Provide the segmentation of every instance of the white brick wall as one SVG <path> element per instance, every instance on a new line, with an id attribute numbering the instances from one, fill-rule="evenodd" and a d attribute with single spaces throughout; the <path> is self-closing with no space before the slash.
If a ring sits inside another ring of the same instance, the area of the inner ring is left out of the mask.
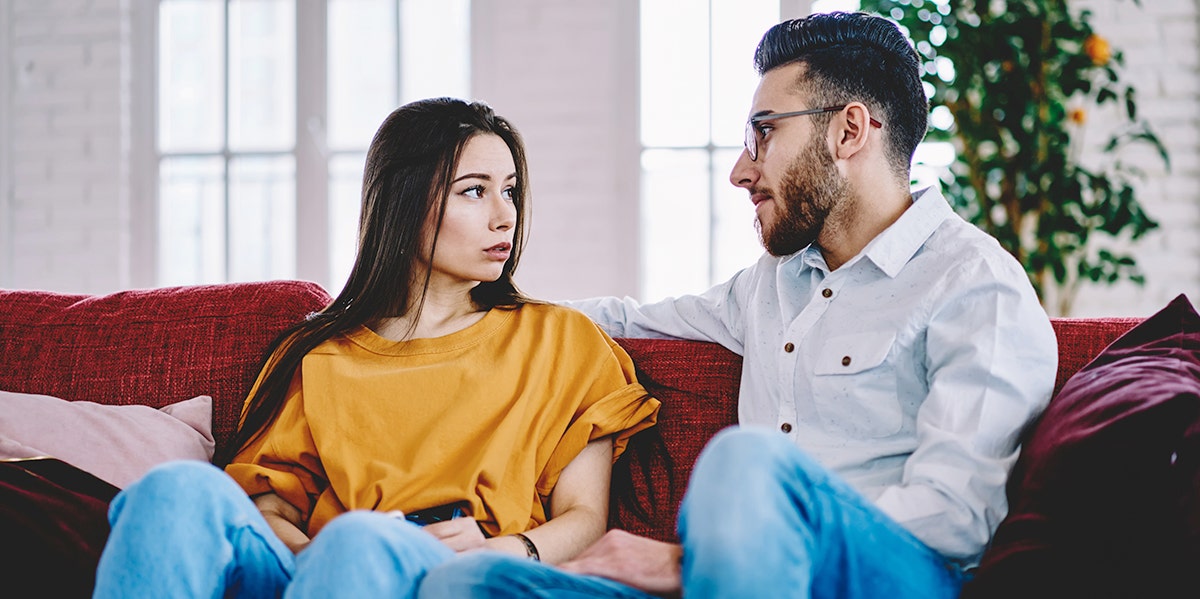
<path id="1" fill-rule="evenodd" d="M 121 0 L 17 0 L 0 5 L 9 26 L 2 53 L 8 75 L 4 82 L 8 125 L 3 155 L 12 186 L 6 190 L 4 239 L 0 240 L 11 257 L 0 282 L 16 287 L 87 293 L 109 292 L 129 286 L 129 214 L 128 207 L 129 141 L 129 74 L 121 51 L 128 43 L 129 5 Z"/>
<path id="2" fill-rule="evenodd" d="M 1092 27 L 1125 55 L 1125 77 L 1137 87 L 1139 114 L 1146 117 L 1170 153 L 1171 169 L 1168 173 L 1150 150 L 1140 149 L 1125 156 L 1145 168 L 1148 178 L 1137 186 L 1137 199 L 1151 216 L 1162 226 L 1130 247 L 1147 277 L 1147 285 L 1086 286 L 1078 294 L 1072 316 L 1120 315 L 1146 316 L 1156 311 L 1180 293 L 1186 293 L 1194 304 L 1200 304 L 1200 191 L 1200 9 L 1197 0 L 1143 0 L 1140 8 L 1130 0 L 1072 0 L 1073 5 L 1093 11 Z M 1086 138 L 1091 146 L 1083 161 L 1098 159 L 1097 145 L 1106 140 L 1114 112 L 1108 111 L 1092 115 L 1088 120 Z"/>
<path id="3" fill-rule="evenodd" d="M 0 286 L 101 293 L 143 283 L 137 271 L 140 252 L 128 250 L 132 227 L 146 227 L 145 216 L 131 222 L 129 205 L 145 201 L 136 174 L 141 160 L 130 151 L 130 132 L 146 126 L 147 110 L 130 110 L 131 81 L 144 80 L 151 62 L 133 52 L 130 32 L 137 7 L 154 0 L 18 0 L 0 2 L 0 84 L 0 118 Z M 586 2 L 507 0 L 503 3 L 476 1 L 472 22 L 473 95 L 490 102 L 522 130 L 529 145 L 535 205 L 532 237 L 520 279 L 529 293 L 548 298 L 637 293 L 638 148 L 637 143 L 637 0 Z M 1075 315 L 1148 315 L 1182 291 L 1200 302 L 1200 89 L 1200 11 L 1195 0 L 1144 0 L 1141 10 L 1130 0 L 1071 0 L 1094 11 L 1093 25 L 1124 52 L 1140 93 L 1140 104 L 1171 152 L 1172 170 L 1168 173 L 1147 160 L 1152 177 L 1139 187 L 1138 198 L 1164 227 L 1134 247 L 1150 281 L 1144 289 L 1130 285 L 1085 287 L 1076 304 Z M 1103 127 L 1102 115 L 1095 115 L 1088 127 Z M 1099 129 L 1087 137 L 1097 144 L 1103 137 Z"/>
<path id="4" fill-rule="evenodd" d="M 11 82 L 8 56 L 10 44 L 10 27 L 9 10 L 0 6 L 0 288 L 14 287 L 12 275 L 13 270 L 11 249 L 12 227 L 11 193 L 12 187 L 10 174 L 12 161 L 10 148 L 11 120 L 9 107 Z"/>

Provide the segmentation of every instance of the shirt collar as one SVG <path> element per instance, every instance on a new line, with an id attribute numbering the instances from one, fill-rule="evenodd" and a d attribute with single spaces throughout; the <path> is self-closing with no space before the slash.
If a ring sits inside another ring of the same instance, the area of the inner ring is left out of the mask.
<path id="1" fill-rule="evenodd" d="M 953 215 L 953 211 L 944 197 L 937 188 L 930 187 L 913 192 L 912 203 L 896 222 L 882 232 L 865 247 L 862 253 L 888 276 L 894 278 L 913 257 L 945 219 Z"/>
<path id="2" fill-rule="evenodd" d="M 916 191 L 912 195 L 912 204 L 903 212 L 898 220 L 878 235 L 855 257 L 842 266 L 850 266 L 865 256 L 889 277 L 894 278 L 913 257 L 945 219 L 954 214 L 941 192 L 933 186 Z M 814 243 L 784 259 L 781 264 L 797 259 L 806 267 L 829 271 L 819 247 Z"/>

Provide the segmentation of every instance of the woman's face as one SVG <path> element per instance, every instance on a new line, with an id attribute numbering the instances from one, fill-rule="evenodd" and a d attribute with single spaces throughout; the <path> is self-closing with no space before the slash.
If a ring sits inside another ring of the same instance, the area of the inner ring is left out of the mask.
<path id="1" fill-rule="evenodd" d="M 450 185 L 443 218 L 437 240 L 436 252 L 429 261 L 431 269 L 430 286 L 474 286 L 481 282 L 498 280 L 511 253 L 517 212 L 513 199 L 518 181 L 514 161 L 510 150 L 501 138 L 492 134 L 478 134 L 468 140 L 464 147 Z M 429 257 L 432 238 L 426 241 L 422 256 Z M 436 220 L 436 212 L 430 216 Z"/>

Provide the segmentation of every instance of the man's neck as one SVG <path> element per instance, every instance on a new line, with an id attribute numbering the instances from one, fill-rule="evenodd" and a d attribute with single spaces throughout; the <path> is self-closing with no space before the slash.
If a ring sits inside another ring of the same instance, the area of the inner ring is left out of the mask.
<path id="1" fill-rule="evenodd" d="M 830 215 L 818 239 L 818 244 L 827 265 L 832 272 L 856 256 L 875 238 L 898 220 L 911 203 L 911 194 L 907 188 L 897 188 L 893 186 L 873 186 L 860 192 L 855 189 Z"/>

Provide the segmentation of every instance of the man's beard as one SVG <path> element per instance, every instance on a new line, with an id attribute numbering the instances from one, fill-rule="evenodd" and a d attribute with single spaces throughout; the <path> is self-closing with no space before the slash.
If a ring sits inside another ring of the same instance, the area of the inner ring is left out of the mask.
<path id="1" fill-rule="evenodd" d="M 768 253 L 775 256 L 786 256 L 801 250 L 816 241 L 825 225 L 828 215 L 841 199 L 848 195 L 848 185 L 839 172 L 822 138 L 816 138 L 792 161 L 777 192 L 769 195 L 775 200 L 773 224 L 764 228 L 761 221 L 756 221 L 761 241 Z"/>

